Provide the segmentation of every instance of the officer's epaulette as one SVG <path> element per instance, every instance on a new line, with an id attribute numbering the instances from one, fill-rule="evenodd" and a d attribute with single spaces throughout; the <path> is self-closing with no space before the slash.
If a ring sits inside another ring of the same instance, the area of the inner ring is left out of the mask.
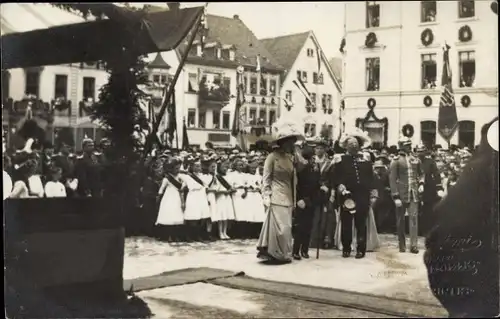
<path id="1" fill-rule="evenodd" d="M 83 159 L 84 157 L 83 153 L 82 155 L 80 155 L 76 156 L 76 159 Z"/>
<path id="2" fill-rule="evenodd" d="M 97 156 L 99 156 L 103 154 L 100 152 L 95 151 L 93 154 Z"/>

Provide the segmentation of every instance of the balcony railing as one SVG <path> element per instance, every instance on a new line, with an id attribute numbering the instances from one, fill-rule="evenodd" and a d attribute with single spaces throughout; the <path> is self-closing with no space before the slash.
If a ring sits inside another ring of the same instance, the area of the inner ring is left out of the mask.
<path id="1" fill-rule="evenodd" d="M 228 104 L 231 96 L 230 89 L 222 84 L 217 84 L 213 83 L 209 85 L 209 84 L 201 82 L 199 86 L 199 93 L 198 91 L 200 101 L 205 102 L 219 103 L 222 105 Z"/>
<path id="2" fill-rule="evenodd" d="M 54 118 L 52 109 L 49 104 L 41 100 L 34 96 L 28 96 L 19 101 L 15 101 L 11 98 L 7 98 L 2 101 L 2 114 L 8 117 L 10 122 L 15 122 L 19 120 L 24 117 L 31 118 L 39 118 L 44 120 L 48 122 L 48 123 L 52 123 Z"/>
<path id="3" fill-rule="evenodd" d="M 71 101 L 68 100 L 64 97 L 59 97 L 51 101 L 51 108 L 53 111 L 55 116 L 66 116 L 70 117 L 71 115 Z"/>

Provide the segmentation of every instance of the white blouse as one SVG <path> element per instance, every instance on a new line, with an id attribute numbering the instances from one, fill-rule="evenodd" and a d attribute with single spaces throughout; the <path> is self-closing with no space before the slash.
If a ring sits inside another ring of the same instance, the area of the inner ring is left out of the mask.
<path id="1" fill-rule="evenodd" d="M 60 198 L 65 197 L 67 196 L 65 186 L 60 182 L 56 182 L 50 181 L 46 183 L 45 188 L 45 194 L 47 198 Z"/>

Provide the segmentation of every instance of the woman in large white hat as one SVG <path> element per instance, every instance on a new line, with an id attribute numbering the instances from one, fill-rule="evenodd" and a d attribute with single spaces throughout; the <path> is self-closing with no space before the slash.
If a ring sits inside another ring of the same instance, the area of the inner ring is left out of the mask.
<path id="1" fill-rule="evenodd" d="M 292 212 L 296 202 L 296 169 L 295 144 L 297 140 L 303 138 L 302 127 L 298 124 L 282 118 L 273 125 L 273 136 L 275 147 L 272 153 L 267 156 L 264 165 L 262 192 L 263 197 L 263 201 L 267 211 L 267 215 L 262 227 L 257 247 L 259 252 L 257 257 L 265 259 L 277 263 L 287 263 L 292 261 Z"/>

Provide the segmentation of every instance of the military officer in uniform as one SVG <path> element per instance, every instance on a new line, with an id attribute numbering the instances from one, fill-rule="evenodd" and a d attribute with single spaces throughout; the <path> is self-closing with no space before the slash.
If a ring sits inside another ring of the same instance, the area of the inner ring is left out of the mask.
<path id="1" fill-rule="evenodd" d="M 394 157 L 390 165 L 389 176 L 392 197 L 396 207 L 396 218 L 399 247 L 400 252 L 406 252 L 405 221 L 405 214 L 407 210 L 409 217 L 410 253 L 418 254 L 418 215 L 420 199 L 420 193 L 424 188 L 422 165 L 421 161 L 411 153 L 412 147 L 410 138 L 402 138 L 399 142 L 400 146 L 400 150 L 398 155 Z"/>
<path id="2" fill-rule="evenodd" d="M 416 148 L 417 157 L 421 160 L 423 179 L 423 188 L 420 189 L 421 211 L 419 223 L 420 227 L 420 231 L 419 234 L 426 234 L 434 224 L 434 217 L 432 213 L 433 206 L 439 201 L 439 198 L 443 196 L 443 188 L 440 174 L 435 161 L 432 157 L 426 146 L 424 144 L 420 143 Z"/>
<path id="3" fill-rule="evenodd" d="M 340 146 L 346 150 L 345 154 L 336 157 L 333 170 L 334 184 L 338 192 L 338 197 L 342 204 L 346 199 L 350 198 L 355 204 L 355 209 L 346 207 L 340 203 L 341 243 L 342 243 L 343 257 L 348 258 L 351 254 L 351 247 L 353 238 L 352 229 L 353 219 L 356 230 L 356 234 L 357 252 L 355 258 L 359 259 L 365 257 L 367 242 L 367 223 L 370 205 L 374 203 L 378 196 L 377 191 L 375 188 L 373 166 L 371 162 L 366 160 L 360 152 L 360 149 L 370 145 L 370 139 L 364 132 L 359 129 L 355 129 L 352 133 L 344 134 L 340 141 Z"/>
<path id="4" fill-rule="evenodd" d="M 75 166 L 75 174 L 78 181 L 77 194 L 81 197 L 97 197 L 102 196 L 102 189 L 101 170 L 99 158 L 94 149 L 94 142 L 86 136 L 82 142 L 83 154 L 77 158 Z"/>

